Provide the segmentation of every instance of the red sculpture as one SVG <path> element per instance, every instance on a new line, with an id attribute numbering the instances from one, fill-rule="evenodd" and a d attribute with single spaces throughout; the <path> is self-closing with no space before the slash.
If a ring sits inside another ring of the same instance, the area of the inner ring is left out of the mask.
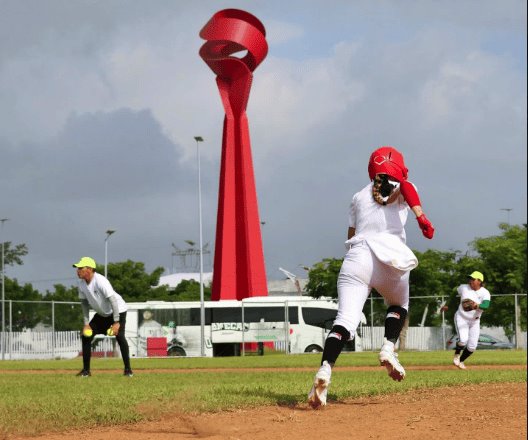
<path id="1" fill-rule="evenodd" d="M 267 55 L 268 47 L 265 38 L 265 28 L 257 18 L 245 11 L 234 9 L 225 9 L 214 14 L 200 32 L 200 37 L 206 40 L 198 53 L 217 76 L 216 80 L 225 111 L 220 178 L 212 290 L 212 300 L 242 299 L 247 297 L 268 295 L 257 200 L 252 160 L 248 122 L 246 109 L 253 77 L 252 73 Z M 248 50 L 244 57 L 238 58 L 232 54 Z"/>

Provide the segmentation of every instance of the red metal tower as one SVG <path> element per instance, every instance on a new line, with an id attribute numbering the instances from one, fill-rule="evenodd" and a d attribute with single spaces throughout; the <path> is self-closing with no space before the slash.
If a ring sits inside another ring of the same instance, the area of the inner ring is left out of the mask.
<path id="1" fill-rule="evenodd" d="M 253 77 L 253 72 L 267 55 L 268 47 L 265 38 L 265 28 L 257 18 L 245 11 L 234 9 L 226 9 L 215 13 L 199 34 L 206 41 L 198 53 L 216 75 L 216 79 L 225 113 L 223 135 L 214 261 L 212 291 L 212 300 L 242 299 L 247 297 L 268 295 L 260 225 L 246 109 Z M 238 58 L 233 54 L 247 50 L 245 56 Z"/>

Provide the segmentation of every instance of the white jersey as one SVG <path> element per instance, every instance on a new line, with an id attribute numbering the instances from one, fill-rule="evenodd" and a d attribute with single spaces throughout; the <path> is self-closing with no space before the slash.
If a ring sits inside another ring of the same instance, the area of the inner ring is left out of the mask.
<path id="1" fill-rule="evenodd" d="M 98 314 L 105 317 L 112 315 L 113 313 L 112 307 L 109 298 L 113 296 L 117 298 L 119 313 L 127 312 L 127 307 L 125 302 L 121 296 L 116 292 L 114 290 L 109 281 L 102 275 L 96 272 L 95 271 L 94 276 L 88 285 L 85 280 L 81 279 L 79 283 L 79 298 L 87 300 L 91 308 Z"/>
<path id="2" fill-rule="evenodd" d="M 466 299 L 470 299 L 480 305 L 484 301 L 490 301 L 491 297 L 490 292 L 486 288 L 482 287 L 475 291 L 467 284 L 462 284 L 456 289 L 460 297 L 460 303 L 457 312 L 460 316 L 466 319 L 479 319 L 483 312 L 484 311 L 479 309 L 475 310 L 465 311 L 462 307 L 462 301 Z"/>
<path id="3" fill-rule="evenodd" d="M 418 265 L 418 260 L 406 243 L 406 235 L 404 227 L 408 216 L 409 206 L 401 195 L 392 203 L 383 206 L 375 201 L 372 194 L 372 182 L 353 196 L 349 211 L 349 227 L 355 228 L 355 236 L 345 242 L 348 247 L 352 246 L 363 241 L 367 243 L 371 250 L 381 262 L 403 271 L 410 271 Z"/>

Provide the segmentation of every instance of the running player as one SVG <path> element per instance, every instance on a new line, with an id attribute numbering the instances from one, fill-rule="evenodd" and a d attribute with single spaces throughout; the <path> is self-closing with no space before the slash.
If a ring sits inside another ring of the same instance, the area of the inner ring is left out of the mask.
<path id="1" fill-rule="evenodd" d="M 413 211 L 424 236 L 431 239 L 435 230 L 423 212 L 419 197 L 413 184 L 407 180 L 407 171 L 402 154 L 393 147 L 385 146 L 373 151 L 368 166 L 368 171 L 371 182 L 352 197 L 349 213 L 348 239 L 345 243 L 348 249 L 342 265 L 337 284 L 339 304 L 337 316 L 326 340 L 320 368 L 315 376 L 314 383 L 307 398 L 313 409 L 326 404 L 328 387 L 332 369 L 346 342 L 353 338 L 361 317 L 364 304 L 372 288 L 376 289 L 384 298 L 388 307 L 385 322 L 385 337 L 379 356 L 380 364 L 386 367 L 389 375 L 393 380 L 402 381 L 406 372 L 399 362 L 394 348 L 404 324 L 408 309 L 410 271 L 418 265 L 417 258 L 407 246 L 404 226 L 407 219 L 409 208 Z"/>
<path id="2" fill-rule="evenodd" d="M 461 369 L 466 369 L 464 362 L 477 348 L 480 331 L 480 318 L 484 310 L 489 309 L 491 296 L 489 291 L 483 286 L 484 276 L 480 271 L 474 271 L 469 277 L 469 284 L 463 284 L 458 287 L 457 291 L 460 296 L 460 303 L 454 317 L 454 321 L 458 336 L 458 340 L 455 349 L 453 364 Z"/>

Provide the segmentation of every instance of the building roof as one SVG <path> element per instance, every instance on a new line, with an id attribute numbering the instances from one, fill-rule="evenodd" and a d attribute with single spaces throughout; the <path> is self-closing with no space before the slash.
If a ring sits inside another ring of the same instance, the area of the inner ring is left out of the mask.
<path id="1" fill-rule="evenodd" d="M 170 288 L 174 288 L 180 284 L 184 280 L 193 280 L 199 283 L 200 279 L 200 273 L 173 273 L 165 276 L 161 276 L 157 287 L 160 286 L 165 285 Z M 203 272 L 203 282 L 206 286 L 212 284 L 212 272 Z"/>
<path id="2" fill-rule="evenodd" d="M 298 293 L 298 289 L 295 283 L 289 279 L 284 280 L 268 280 L 267 284 L 269 296 L 275 295 L 296 294 Z M 199 283 L 200 277 L 200 273 L 175 273 L 170 275 L 161 276 L 157 287 L 160 286 L 165 285 L 172 289 L 174 288 L 184 280 L 193 280 Z M 212 272 L 203 272 L 203 282 L 206 287 L 212 284 Z M 308 280 L 304 279 L 299 279 L 299 287 L 301 288 L 301 292 L 305 292 L 305 287 Z"/>

